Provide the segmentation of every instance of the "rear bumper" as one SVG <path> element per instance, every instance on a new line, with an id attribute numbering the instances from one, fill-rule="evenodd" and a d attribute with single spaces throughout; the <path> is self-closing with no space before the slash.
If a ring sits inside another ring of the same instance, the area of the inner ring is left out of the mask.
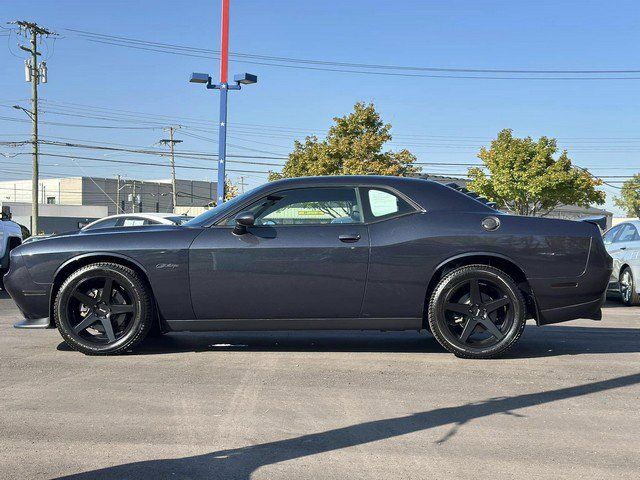
<path id="1" fill-rule="evenodd" d="M 593 301 L 561 307 L 539 311 L 538 323 L 541 325 L 548 324 L 557 323 L 574 319 L 582 318 L 596 320 L 602 320 L 602 313 L 601 309 L 605 296 Z"/>
<path id="2" fill-rule="evenodd" d="M 579 277 L 548 278 L 542 279 L 529 279 L 529 283 L 534 294 L 537 306 L 537 321 L 539 325 L 557 323 L 582 318 L 598 320 L 602 318 L 601 308 L 606 298 L 606 293 L 612 269 L 612 259 L 597 242 L 593 241 L 587 265 L 584 272 Z"/>

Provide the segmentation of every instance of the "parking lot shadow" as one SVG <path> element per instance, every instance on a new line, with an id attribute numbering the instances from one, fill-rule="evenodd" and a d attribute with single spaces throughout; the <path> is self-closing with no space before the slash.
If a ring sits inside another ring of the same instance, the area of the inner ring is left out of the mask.
<path id="1" fill-rule="evenodd" d="M 297 332 L 218 332 L 196 333 L 173 333 L 157 338 L 148 338 L 130 354 L 135 355 L 156 355 L 186 352 L 249 351 L 262 352 L 371 352 L 434 353 L 448 354 L 429 333 L 405 332 L 350 332 L 301 331 Z M 530 358 L 568 355 L 591 354 L 631 353 L 640 352 L 640 328 L 617 328 L 558 325 L 539 327 L 528 325 L 523 336 L 516 346 L 501 358 Z M 58 348 L 63 351 L 68 349 L 63 342 Z"/>
<path id="2" fill-rule="evenodd" d="M 640 383 L 640 373 L 601 381 L 554 390 L 486 400 L 481 402 L 436 409 L 399 417 L 372 421 L 292 438 L 183 458 L 150 460 L 125 464 L 63 477 L 70 480 L 171 478 L 176 479 L 190 479 L 201 478 L 233 480 L 248 479 L 258 468 L 282 462 L 346 448 L 357 446 L 451 424 L 451 430 L 440 442 L 456 434 L 457 429 L 473 420 L 497 414 L 512 414 L 516 410 L 630 386 Z"/>

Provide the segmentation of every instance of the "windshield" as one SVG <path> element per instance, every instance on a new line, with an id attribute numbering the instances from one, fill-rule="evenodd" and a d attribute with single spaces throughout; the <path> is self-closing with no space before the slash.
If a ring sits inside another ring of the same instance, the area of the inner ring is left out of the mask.
<path id="1" fill-rule="evenodd" d="M 208 223 L 210 220 L 219 215 L 224 215 L 224 213 L 233 210 L 236 206 L 240 204 L 253 193 L 256 189 L 254 188 L 226 202 L 207 211 L 184 223 L 185 226 L 199 226 Z"/>

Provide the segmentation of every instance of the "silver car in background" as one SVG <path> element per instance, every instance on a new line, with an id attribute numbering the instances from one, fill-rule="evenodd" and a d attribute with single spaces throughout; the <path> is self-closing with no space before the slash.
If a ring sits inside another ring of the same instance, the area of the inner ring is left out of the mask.
<path id="1" fill-rule="evenodd" d="M 93 230 L 101 228 L 126 227 L 133 227 L 164 224 L 167 225 L 181 225 L 194 217 L 169 213 L 160 213 L 148 212 L 146 213 L 135 213 L 114 215 L 97 220 L 83 227 L 81 231 Z"/>
<path id="2" fill-rule="evenodd" d="M 607 251 L 613 259 L 613 269 L 609 285 L 608 292 L 619 296 L 625 305 L 640 305 L 640 220 L 635 220 L 622 223 L 608 230 L 603 237 Z"/>

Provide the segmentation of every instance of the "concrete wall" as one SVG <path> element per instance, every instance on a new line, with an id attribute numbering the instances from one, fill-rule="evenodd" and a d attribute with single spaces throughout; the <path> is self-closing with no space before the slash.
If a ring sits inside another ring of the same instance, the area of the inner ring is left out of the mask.
<path id="1" fill-rule="evenodd" d="M 44 179 L 39 182 L 39 203 L 44 204 L 51 203 L 69 205 L 87 205 L 108 207 L 108 215 L 125 212 L 130 213 L 135 208 L 135 212 L 172 212 L 171 181 L 167 180 L 144 181 L 121 179 L 119 193 L 117 178 L 107 178 L 71 177 L 67 178 Z M 186 207 L 203 206 L 215 199 L 216 182 L 184 180 L 177 179 L 176 183 L 178 195 L 177 205 Z M 31 180 L 18 180 L 16 181 L 0 181 L 0 201 L 31 202 Z M 128 199 L 135 191 L 140 197 L 140 204 Z"/>
<path id="2" fill-rule="evenodd" d="M 107 215 L 107 206 L 66 205 L 42 204 L 39 207 L 39 226 L 40 232 L 47 234 L 76 230 L 85 224 Z M 31 223 L 31 203 L 23 202 L 8 202 L 0 202 L 0 206 L 7 206 L 11 207 L 12 219 L 16 222 L 30 229 Z"/>

